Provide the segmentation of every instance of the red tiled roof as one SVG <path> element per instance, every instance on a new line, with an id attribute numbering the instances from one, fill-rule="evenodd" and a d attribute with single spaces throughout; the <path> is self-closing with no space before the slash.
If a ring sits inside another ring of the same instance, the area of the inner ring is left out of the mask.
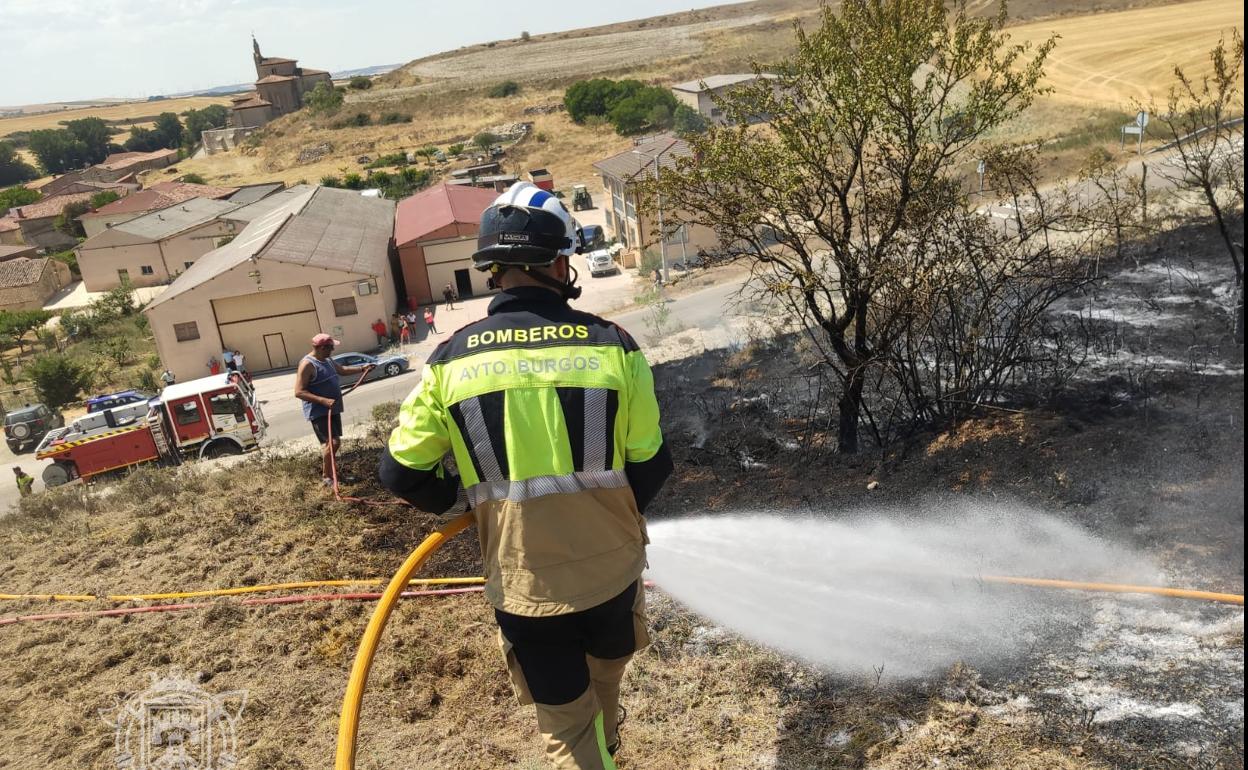
<path id="1" fill-rule="evenodd" d="M 46 218 L 59 216 L 67 205 L 77 202 L 87 202 L 98 192 L 82 192 L 50 197 L 28 205 L 16 207 L 17 219 L 21 220 Z"/>
<path id="2" fill-rule="evenodd" d="M 215 199 L 224 199 L 237 192 L 237 188 L 202 185 L 175 181 L 162 182 L 101 207 L 92 212 L 84 214 L 82 218 L 130 213 L 142 213 L 165 208 L 195 197 Z"/>
<path id="3" fill-rule="evenodd" d="M 470 187 L 456 186 L 444 183 L 420 192 L 399 202 L 396 213 L 395 236 L 396 244 L 400 246 L 416 241 L 432 232 L 452 224 L 462 224 L 479 225 L 482 213 L 497 196 L 496 191 Z"/>
<path id="4" fill-rule="evenodd" d="M 260 60 L 260 64 L 295 63 L 297 60 L 280 57 L 264 57 Z"/>
<path id="5" fill-rule="evenodd" d="M 271 102 L 258 98 L 254 98 L 244 102 L 238 102 L 231 105 L 234 110 L 258 107 L 272 106 Z"/>
<path id="6" fill-rule="evenodd" d="M 142 161 L 166 158 L 172 155 L 176 156 L 178 151 L 174 149 L 163 149 L 145 153 L 118 153 L 111 155 L 97 166 L 115 171 L 124 169 Z"/>
<path id="7" fill-rule="evenodd" d="M 256 81 L 256 84 L 265 84 L 283 82 L 292 81 L 296 79 L 294 76 L 278 75 L 270 75 Z"/>

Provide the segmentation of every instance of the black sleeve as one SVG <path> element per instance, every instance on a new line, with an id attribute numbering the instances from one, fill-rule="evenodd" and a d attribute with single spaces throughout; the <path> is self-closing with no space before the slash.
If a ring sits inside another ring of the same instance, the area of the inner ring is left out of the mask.
<path id="1" fill-rule="evenodd" d="M 625 471 L 640 512 L 644 513 L 646 508 L 655 497 L 674 468 L 674 462 L 665 441 L 651 459 L 638 463 L 626 462 Z"/>
<path id="2" fill-rule="evenodd" d="M 423 471 L 415 470 L 401 464 L 385 449 L 382 453 L 378 470 L 378 478 L 383 487 L 419 510 L 435 514 L 442 514 L 448 510 L 456 503 L 460 481 L 457 475 L 449 475 L 439 478 L 435 470 Z"/>

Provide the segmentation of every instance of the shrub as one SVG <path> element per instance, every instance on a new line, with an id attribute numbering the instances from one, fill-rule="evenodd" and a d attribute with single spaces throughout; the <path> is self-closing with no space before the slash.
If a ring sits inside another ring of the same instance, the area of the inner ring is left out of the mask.
<path id="1" fill-rule="evenodd" d="M 365 166 L 366 169 L 371 169 L 395 166 L 404 166 L 408 164 L 407 154 L 404 152 L 399 152 L 382 155 Z"/>
<path id="2" fill-rule="evenodd" d="M 132 293 L 132 288 L 128 285 L 122 285 L 108 291 L 102 296 L 92 301 L 89 306 L 98 320 L 104 322 L 131 315 L 138 309 Z"/>
<path id="3" fill-rule="evenodd" d="M 503 98 L 515 95 L 520 92 L 520 86 L 516 81 L 508 80 L 495 85 L 488 90 L 487 95 L 490 98 Z"/>
<path id="4" fill-rule="evenodd" d="M 342 92 L 325 82 L 319 82 L 314 89 L 304 97 L 304 104 L 313 115 L 333 115 L 342 106 L 344 99 Z"/>
<path id="5" fill-rule="evenodd" d="M 41 401 L 50 407 L 57 408 L 78 400 L 83 390 L 91 384 L 92 374 L 89 368 L 77 361 L 61 353 L 50 353 L 37 357 L 26 369 L 26 373 L 32 382 Z"/>
<path id="6" fill-rule="evenodd" d="M 357 112 L 357 113 L 335 123 L 335 128 L 365 127 L 372 124 L 371 118 L 367 113 Z"/>
<path id="7" fill-rule="evenodd" d="M 53 221 L 53 225 L 56 230 L 66 235 L 77 238 L 85 238 L 85 232 L 77 218 L 91 209 L 87 201 L 75 201 L 64 206 L 61 213 Z"/>
<path id="8" fill-rule="evenodd" d="M 352 172 L 344 175 L 342 183 L 346 189 L 355 190 L 360 190 L 364 188 L 364 178 L 358 173 Z"/>
<path id="9" fill-rule="evenodd" d="M 71 250 L 59 252 L 51 254 L 50 257 L 65 264 L 70 268 L 72 273 L 80 276 L 80 272 L 77 260 L 77 255 L 75 251 Z"/>
<path id="10" fill-rule="evenodd" d="M 10 208 L 30 204 L 39 200 L 41 196 L 39 192 L 20 186 L 15 186 L 0 191 L 0 213 Z"/>
<path id="11" fill-rule="evenodd" d="M 522 31 L 520 35 L 520 42 L 529 42 L 531 38 L 530 32 L 526 31 Z"/>
<path id="12" fill-rule="evenodd" d="M 205 178 L 200 174 L 192 172 L 185 174 L 181 177 L 180 181 L 187 183 L 204 185 L 206 182 Z"/>
<path id="13" fill-rule="evenodd" d="M 364 90 L 371 89 L 373 82 L 368 76 L 358 75 L 350 78 L 348 84 L 348 88 L 355 90 Z"/>
<path id="14" fill-rule="evenodd" d="M 703 115 L 686 104 L 677 104 L 673 117 L 673 126 L 678 135 L 698 134 L 703 133 L 707 127 L 707 123 Z"/>
<path id="15" fill-rule="evenodd" d="M 159 392 L 161 388 L 153 369 L 144 368 L 139 370 L 137 385 L 139 389 L 150 392 Z"/>
<path id="16" fill-rule="evenodd" d="M 591 116 L 605 116 L 620 102 L 647 88 L 644 84 L 636 80 L 615 81 L 605 78 L 596 78 L 575 83 L 565 91 L 564 104 L 572 120 L 581 125 Z"/>
<path id="17" fill-rule="evenodd" d="M 119 199 L 120 197 L 118 193 L 112 190 L 105 190 L 93 195 L 88 203 L 91 209 L 98 209 L 106 205 Z"/>
<path id="18" fill-rule="evenodd" d="M 333 188 L 340 188 L 344 186 L 338 177 L 331 175 L 321 176 L 320 183 L 321 186 Z"/>
<path id="19" fill-rule="evenodd" d="M 457 156 L 462 154 L 465 149 L 465 144 L 461 142 L 450 145 L 447 149 L 447 154 L 451 156 Z"/>
<path id="20" fill-rule="evenodd" d="M 119 369 L 129 363 L 133 356 L 133 344 L 130 337 L 119 335 L 108 337 L 100 341 L 96 346 L 99 353 L 113 362 Z"/>
<path id="21" fill-rule="evenodd" d="M 386 112 L 381 115 L 379 119 L 379 124 L 384 125 L 390 125 L 407 123 L 411 122 L 412 118 L 409 114 L 397 112 Z"/>

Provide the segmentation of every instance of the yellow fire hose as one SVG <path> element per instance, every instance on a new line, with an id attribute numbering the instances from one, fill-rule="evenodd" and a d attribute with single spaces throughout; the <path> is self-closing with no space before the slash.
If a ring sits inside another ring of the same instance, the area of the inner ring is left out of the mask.
<path id="1" fill-rule="evenodd" d="M 357 737 L 363 694 L 378 642 L 395 604 L 411 578 L 429 557 L 448 540 L 473 523 L 472 513 L 464 513 L 429 535 L 406 560 L 388 584 L 366 628 L 355 658 L 341 708 L 334 770 L 354 770 Z"/>
<path id="2" fill-rule="evenodd" d="M 1145 594 L 1244 605 L 1244 595 L 1165 587 L 1116 584 L 1004 576 L 984 576 L 980 579 L 986 582 L 1082 591 Z"/>
<path id="3" fill-rule="evenodd" d="M 0 600 L 87 601 L 105 600 L 110 601 L 154 601 L 180 599 L 231 596 L 310 588 L 373 585 L 383 585 L 386 581 L 381 578 L 318 580 L 199 590 L 195 591 L 140 594 L 117 594 L 97 595 L 75 594 L 0 594 Z M 485 580 L 481 577 L 445 577 L 409 580 L 408 585 L 481 585 Z"/>

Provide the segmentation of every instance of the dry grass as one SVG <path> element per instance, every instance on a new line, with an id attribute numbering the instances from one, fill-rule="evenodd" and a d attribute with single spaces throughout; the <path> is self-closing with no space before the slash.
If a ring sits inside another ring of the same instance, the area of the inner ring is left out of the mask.
<path id="1" fill-rule="evenodd" d="M 162 112 L 181 113 L 190 109 L 200 109 L 214 104 L 229 105 L 229 99 L 221 97 L 188 97 L 150 102 L 142 101 L 111 105 L 62 110 L 32 115 L 0 119 L 0 137 L 17 132 L 28 132 L 33 130 L 62 128 L 62 122 L 90 117 L 98 117 L 108 121 L 121 122 L 144 118 L 148 121 L 139 121 L 134 125 L 141 125 L 152 120 Z"/>
<path id="2" fill-rule="evenodd" d="M 1058 99 L 1076 104 L 1128 109 L 1136 102 L 1146 102 L 1151 98 L 1162 99 L 1173 80 L 1173 65 L 1182 65 L 1189 75 L 1198 77 L 1210 71 L 1208 53 L 1222 33 L 1244 28 L 1244 6 L 1237 0 L 1200 0 L 1192 2 L 1079 17 L 1067 17 L 1017 26 L 1011 29 L 1013 40 L 1040 43 L 1053 33 L 1061 36 L 1046 69 L 1046 81 Z"/>

